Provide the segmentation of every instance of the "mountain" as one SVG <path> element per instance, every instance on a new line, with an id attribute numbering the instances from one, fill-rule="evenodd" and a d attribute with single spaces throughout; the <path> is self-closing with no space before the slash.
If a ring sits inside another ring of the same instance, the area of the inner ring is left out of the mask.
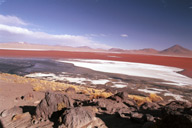
<path id="1" fill-rule="evenodd" d="M 42 51 L 70 51 L 87 52 L 101 52 L 116 53 L 133 54 L 138 54 L 155 55 L 164 55 L 179 56 L 183 56 L 192 57 L 192 51 L 179 45 L 175 45 L 171 47 L 161 51 L 157 51 L 157 50 L 152 48 L 148 48 L 136 50 L 129 50 L 118 48 L 112 48 L 107 50 L 105 49 L 96 49 L 86 46 L 73 47 L 71 46 L 48 45 L 36 44 L 32 44 L 24 42 L 15 42 L 11 43 L 0 43 L 0 49 L 18 50 L 25 50 Z"/>
<path id="2" fill-rule="evenodd" d="M 147 48 L 143 49 L 139 50 L 139 51 L 147 53 L 155 53 L 153 54 L 158 53 L 158 50 L 151 48 Z"/>
<path id="3" fill-rule="evenodd" d="M 81 46 L 76 48 L 85 49 L 91 49 L 89 50 L 93 49 L 87 46 Z"/>
<path id="4" fill-rule="evenodd" d="M 107 51 L 111 52 L 126 52 L 126 50 L 118 48 L 112 48 Z"/>
<path id="5" fill-rule="evenodd" d="M 151 48 L 148 48 L 136 50 L 126 50 L 118 48 L 112 48 L 107 51 L 111 52 L 115 52 L 124 53 L 139 54 L 157 54 L 159 51 L 156 50 Z"/>
<path id="6" fill-rule="evenodd" d="M 92 51 L 95 52 L 100 51 L 100 50 L 89 48 L 91 47 L 85 46 L 78 47 L 64 46 L 60 46 L 56 45 L 58 46 L 48 45 L 36 44 L 32 44 L 24 42 L 14 42 L 12 43 L 0 43 L 0 49 L 18 50 L 28 50 L 43 51 L 52 51 L 50 50 L 55 51 L 53 50 L 58 51 L 79 51 L 88 52 Z"/>
<path id="7" fill-rule="evenodd" d="M 139 54 L 158 54 L 156 53 L 160 52 L 155 49 L 151 48 L 144 48 L 146 49 L 133 50 L 129 50 L 129 52 Z"/>
<path id="8" fill-rule="evenodd" d="M 180 55 L 191 56 L 192 55 L 192 51 L 179 45 L 175 45 L 171 47 L 159 52 L 160 54 L 173 55 Z"/>

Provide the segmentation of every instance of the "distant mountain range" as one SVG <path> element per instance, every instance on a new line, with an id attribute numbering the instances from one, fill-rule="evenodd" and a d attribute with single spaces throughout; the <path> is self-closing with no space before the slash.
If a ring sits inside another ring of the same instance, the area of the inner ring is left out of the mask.
<path id="1" fill-rule="evenodd" d="M 24 42 L 14 42 L 12 43 L 0 43 L 0 49 L 18 50 L 30 50 L 39 51 L 43 50 L 42 51 L 46 50 L 47 52 L 47 50 L 58 51 L 84 51 L 88 52 L 93 51 L 98 51 L 98 52 L 100 51 L 101 52 L 105 50 L 101 49 L 93 49 L 87 46 L 74 47 L 68 46 L 51 45 L 33 44 L 32 44 Z"/>
<path id="2" fill-rule="evenodd" d="M 175 45 L 171 47 L 161 51 L 159 51 L 155 49 L 150 48 L 135 50 L 127 50 L 116 48 L 112 48 L 108 50 L 111 52 L 117 52 L 126 53 L 141 54 L 152 54 L 165 55 L 180 56 L 191 56 L 192 58 L 192 50 L 190 50 L 179 45 Z"/>
<path id="3" fill-rule="evenodd" d="M 104 52 L 121 53 L 138 54 L 142 54 L 159 55 L 163 55 L 180 56 L 187 56 L 192 57 L 192 50 L 190 50 L 179 45 L 175 45 L 171 47 L 164 50 L 160 51 L 157 50 L 152 48 L 148 48 L 136 50 L 129 50 L 117 48 L 112 48 L 107 50 L 103 49 L 94 49 L 87 46 L 74 47 L 68 46 L 53 46 L 47 45 L 33 44 L 22 42 L 17 42 L 13 43 L 0 43 L 0 49 L 18 50 L 35 50 L 39 51 L 44 50 L 48 50 L 65 51 L 73 51 L 90 52 Z"/>

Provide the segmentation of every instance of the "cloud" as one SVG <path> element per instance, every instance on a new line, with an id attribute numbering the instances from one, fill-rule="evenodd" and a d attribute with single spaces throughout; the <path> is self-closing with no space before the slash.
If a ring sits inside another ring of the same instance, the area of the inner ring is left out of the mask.
<path id="1" fill-rule="evenodd" d="M 128 37 L 128 35 L 126 34 L 122 34 L 119 36 L 124 37 Z"/>
<path id="2" fill-rule="evenodd" d="M 15 26 L 19 26 L 23 25 L 21 26 L 25 25 L 23 26 L 29 25 L 21 19 L 15 16 L 11 16 L 7 15 L 8 16 L 2 15 L 0 13 L 0 24 L 11 25 Z M 1 5 L 1 0 L 0 3 Z"/>
<path id="3" fill-rule="evenodd" d="M 24 42 L 40 44 L 56 45 L 75 46 L 88 46 L 94 48 L 104 48 L 106 49 L 111 47 L 109 46 L 104 44 L 98 43 L 94 41 L 89 39 L 88 37 L 84 36 L 66 35 L 54 35 L 43 32 L 37 31 L 33 31 L 26 28 L 15 26 L 11 26 L 3 24 L 0 24 L 0 42 Z"/>
<path id="4" fill-rule="evenodd" d="M 91 37 L 106 37 L 108 35 L 104 34 L 87 34 L 84 36 Z"/>
<path id="5" fill-rule="evenodd" d="M 0 13 L 0 42 L 24 42 L 40 44 L 57 45 L 74 46 L 88 46 L 94 48 L 110 48 L 110 46 L 93 41 L 92 39 L 86 36 L 68 35 L 67 34 L 63 35 L 55 35 L 46 33 L 41 31 L 37 29 L 33 30 L 26 28 L 27 27 L 32 24 L 29 24 L 25 22 L 21 19 L 15 16 L 11 16 L 7 15 L 8 16 L 2 15 Z"/>

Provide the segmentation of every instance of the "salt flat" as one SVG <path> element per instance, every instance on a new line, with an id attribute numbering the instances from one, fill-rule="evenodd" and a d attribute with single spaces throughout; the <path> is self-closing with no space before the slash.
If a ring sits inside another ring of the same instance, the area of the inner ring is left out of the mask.
<path id="1" fill-rule="evenodd" d="M 173 67 L 165 66 L 149 64 L 138 63 L 128 62 L 116 61 L 106 60 L 88 59 L 72 59 L 70 60 L 57 60 L 60 62 L 71 63 L 75 65 L 75 66 L 87 68 L 97 71 L 105 72 L 110 73 L 115 73 L 133 76 L 145 77 L 150 78 L 163 79 L 161 80 L 169 81 L 174 85 L 182 86 L 185 85 L 192 85 L 192 79 L 188 77 L 178 73 L 179 72 L 183 70 L 184 69 Z"/>

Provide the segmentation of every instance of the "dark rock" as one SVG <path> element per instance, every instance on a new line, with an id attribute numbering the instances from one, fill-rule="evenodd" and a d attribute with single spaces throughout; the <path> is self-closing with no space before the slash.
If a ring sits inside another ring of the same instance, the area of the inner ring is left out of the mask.
<path id="1" fill-rule="evenodd" d="M 132 99 L 128 98 L 128 93 L 126 92 L 120 92 L 116 94 L 109 97 L 108 99 L 110 99 L 114 100 L 118 102 L 122 102 L 129 107 L 134 107 L 132 108 L 138 109 L 137 106 L 136 102 Z"/>
<path id="2" fill-rule="evenodd" d="M 128 98 L 128 93 L 126 92 L 120 92 L 116 93 L 116 94 L 109 97 L 109 99 L 115 100 L 119 102 L 121 102 L 126 99 Z"/>
<path id="3" fill-rule="evenodd" d="M 52 115 L 55 111 L 56 112 L 60 111 L 65 108 L 69 108 L 73 107 L 73 101 L 68 95 L 60 93 L 54 93 L 46 92 L 45 94 L 45 98 L 42 100 L 41 101 L 37 106 L 36 111 L 36 116 L 37 118 L 41 118 L 45 120 L 50 119 L 48 118 L 53 118 Z"/>
<path id="4" fill-rule="evenodd" d="M 111 96 L 107 99 L 111 99 L 118 102 L 123 102 L 121 97 L 113 95 Z"/>
<path id="5" fill-rule="evenodd" d="M 120 92 L 114 95 L 117 96 L 118 96 L 123 100 L 128 98 L 128 93 L 126 92 Z"/>
<path id="6" fill-rule="evenodd" d="M 121 102 L 119 102 L 113 101 L 115 100 L 100 98 L 102 99 L 96 99 L 93 101 L 96 105 L 97 107 L 98 105 L 98 109 L 99 108 L 105 112 L 109 114 L 113 114 L 117 112 L 122 109 L 128 109 L 130 108 Z"/>
<path id="7" fill-rule="evenodd" d="M 132 99 L 127 99 L 123 100 L 123 103 L 129 107 L 131 107 L 137 110 L 138 110 L 138 106 L 136 102 Z"/>
<path id="8" fill-rule="evenodd" d="M 142 113 L 147 114 L 148 114 L 152 115 L 156 117 L 160 117 L 161 115 L 161 107 L 156 103 L 151 102 L 147 102 L 143 104 L 140 106 L 140 111 L 142 111 Z"/>
<path id="9" fill-rule="evenodd" d="M 143 110 L 157 110 L 161 107 L 156 103 L 150 102 L 146 102 L 140 106 L 140 109 Z"/>
<path id="10" fill-rule="evenodd" d="M 81 128 L 86 126 L 87 125 L 88 125 L 95 120 L 95 116 L 96 108 L 88 106 L 89 107 L 80 107 L 72 108 L 68 110 L 66 110 L 63 114 L 62 123 L 68 128 Z"/>
<path id="11" fill-rule="evenodd" d="M 173 101 L 169 103 L 164 107 L 163 108 L 163 113 L 166 114 L 175 114 L 184 113 L 182 114 L 186 113 L 187 110 L 191 110 L 190 109 L 192 106 L 190 103 L 179 101 Z"/>
<path id="12" fill-rule="evenodd" d="M 191 109 L 191 104 L 189 103 L 184 102 L 180 101 L 174 101 L 172 102 L 171 102 L 164 107 L 163 106 L 162 113 L 162 118 L 160 122 L 159 120 L 156 124 L 157 127 L 170 128 L 192 128 L 192 114 L 190 113 Z"/>

